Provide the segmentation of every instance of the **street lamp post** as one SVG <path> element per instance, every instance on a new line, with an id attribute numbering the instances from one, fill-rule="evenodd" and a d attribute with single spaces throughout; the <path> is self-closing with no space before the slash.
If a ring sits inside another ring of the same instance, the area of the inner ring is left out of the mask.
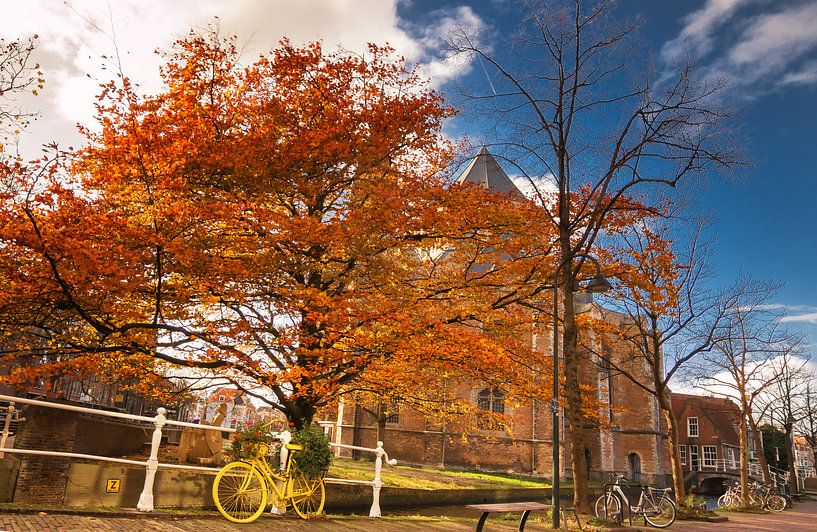
<path id="1" fill-rule="evenodd" d="M 562 268 L 573 260 L 579 258 L 589 259 L 595 266 L 596 274 L 587 285 L 586 290 L 592 293 L 598 293 L 605 292 L 611 288 L 610 283 L 603 277 L 599 263 L 595 258 L 587 254 L 577 254 L 564 260 L 557 268 L 554 274 L 553 291 L 553 395 L 551 403 L 552 417 L 552 499 L 552 526 L 555 530 L 560 528 L 560 456 L 559 394 L 558 315 L 558 298 L 559 274 Z"/>

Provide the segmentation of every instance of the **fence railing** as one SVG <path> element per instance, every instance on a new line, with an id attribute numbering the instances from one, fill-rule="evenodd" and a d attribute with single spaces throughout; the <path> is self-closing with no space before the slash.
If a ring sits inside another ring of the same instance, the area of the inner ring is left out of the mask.
<path id="1" fill-rule="evenodd" d="M 5 425 L 0 441 L 0 458 L 6 453 L 37 455 L 91 460 L 141 466 L 146 468 L 145 482 L 136 509 L 145 512 L 154 511 L 154 495 L 153 491 L 156 472 L 160 468 L 199 471 L 215 475 L 221 469 L 181 464 L 160 463 L 158 458 L 164 426 L 169 425 L 222 432 L 236 432 L 234 428 L 229 428 L 170 420 L 166 418 L 166 408 L 158 408 L 156 417 L 141 416 L 19 397 L 0 395 L 0 401 L 8 402 Z M 77 453 L 31 449 L 9 448 L 5 446 L 9 433 L 12 417 L 18 413 L 17 404 L 22 404 L 141 422 L 151 424 L 154 428 L 151 439 L 150 457 L 144 461 Z M 329 483 L 371 485 L 373 493 L 373 501 L 370 511 L 370 517 L 375 518 L 381 517 L 379 499 L 382 486 L 381 473 L 384 457 L 387 464 L 396 465 L 397 461 L 389 458 L 383 447 L 383 442 L 377 442 L 377 448 L 369 448 L 331 443 L 332 447 L 350 449 L 373 453 L 375 457 L 373 481 L 369 481 L 328 478 L 324 480 Z M 278 434 L 279 439 L 288 440 L 290 436 L 287 431 Z M 273 506 L 273 512 L 279 510 Z"/>

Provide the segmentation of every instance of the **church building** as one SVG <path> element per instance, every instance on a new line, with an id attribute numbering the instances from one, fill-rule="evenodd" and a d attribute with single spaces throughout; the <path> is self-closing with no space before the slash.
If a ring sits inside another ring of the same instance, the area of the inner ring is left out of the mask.
<path id="1" fill-rule="evenodd" d="M 501 388 L 492 388 L 478 382 L 460 384 L 450 392 L 489 412 L 506 414 L 509 422 L 507 431 L 497 427 L 465 433 L 456 426 L 425 417 L 408 405 L 356 405 L 351 397 L 339 406 L 332 430 L 333 442 L 374 448 L 379 438 L 390 455 L 404 463 L 422 464 L 450 468 L 496 471 L 508 471 L 550 477 L 552 466 L 552 420 L 549 402 L 527 400 L 521 403 L 507 396 Z M 610 368 L 618 366 L 649 379 L 649 368 L 632 355 L 631 348 L 616 338 L 605 338 L 581 359 L 580 376 L 583 383 L 595 386 L 599 401 L 617 408 L 605 408 L 598 415 L 603 421 L 600 426 L 588 427 L 586 452 L 588 471 L 582 472 L 595 480 L 606 480 L 610 472 L 622 473 L 631 479 L 658 485 L 668 485 L 671 473 L 666 438 L 663 431 L 659 407 L 656 399 Z M 524 196 L 488 150 L 483 148 L 459 177 L 456 183 L 475 183 L 501 193 Z M 591 294 L 582 294 L 581 310 L 601 319 L 619 320 L 625 318 L 593 303 Z M 560 431 L 562 478 L 571 478 L 574 474 L 570 467 L 567 423 L 561 415 L 565 427 Z M 523 332 L 533 349 L 545 353 L 551 353 L 551 333 L 545 329 L 537 333 Z"/>

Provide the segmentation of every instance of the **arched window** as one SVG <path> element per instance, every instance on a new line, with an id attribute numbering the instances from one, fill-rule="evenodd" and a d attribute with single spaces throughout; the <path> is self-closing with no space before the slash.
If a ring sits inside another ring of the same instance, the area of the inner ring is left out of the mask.
<path id="1" fill-rule="evenodd" d="M 628 458 L 629 478 L 634 482 L 641 482 L 641 465 L 640 456 L 636 453 L 629 453 Z"/>
<path id="2" fill-rule="evenodd" d="M 504 392 L 498 388 L 488 389 L 487 388 L 480 391 L 477 398 L 477 403 L 479 407 L 488 412 L 496 414 L 504 414 L 505 410 L 505 403 L 504 405 L 505 396 Z"/>

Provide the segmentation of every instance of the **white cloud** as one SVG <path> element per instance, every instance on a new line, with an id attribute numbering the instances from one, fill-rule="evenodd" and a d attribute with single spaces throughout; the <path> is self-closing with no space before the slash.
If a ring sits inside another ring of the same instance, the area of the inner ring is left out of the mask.
<path id="1" fill-rule="evenodd" d="M 661 57 L 666 61 L 681 59 L 686 51 L 696 59 L 708 59 L 703 71 L 710 77 L 725 75 L 732 86 L 752 94 L 778 86 L 817 83 L 817 64 L 812 55 L 817 48 L 817 1 L 762 2 L 758 0 L 708 0 L 703 7 L 683 18 L 685 25 L 678 36 L 664 44 Z M 752 3 L 757 8 L 750 16 L 743 8 Z"/>
<path id="2" fill-rule="evenodd" d="M 448 10 L 441 10 L 431 13 L 432 17 L 439 17 L 436 22 L 418 29 L 418 39 L 424 53 L 418 59 L 422 62 L 421 74 L 430 79 L 435 86 L 439 86 L 446 82 L 470 71 L 471 65 L 471 59 L 462 54 L 453 54 L 444 46 L 443 39 L 451 33 L 461 27 L 470 28 L 470 32 L 481 33 L 485 28 L 485 24 L 470 7 L 463 6 Z"/>
<path id="3" fill-rule="evenodd" d="M 40 45 L 35 60 L 41 64 L 46 76 L 46 87 L 39 98 L 25 100 L 28 109 L 41 109 L 43 118 L 30 129 L 23 141 L 24 152 L 37 153 L 39 144 L 55 139 L 70 143 L 79 141 L 73 123 L 91 123 L 94 115 L 93 105 L 99 82 L 109 80 L 117 68 L 115 57 L 117 47 L 124 72 L 147 91 L 155 91 L 161 82 L 157 71 L 162 60 L 153 51 L 158 48 L 166 49 L 193 26 L 205 26 L 217 17 L 223 33 L 237 35 L 248 61 L 260 52 L 273 49 L 284 35 L 296 44 L 319 39 L 330 49 L 339 46 L 355 51 L 364 51 L 367 43 L 390 43 L 409 62 L 420 62 L 423 75 L 434 76 L 436 85 L 467 72 L 470 65 L 447 58 L 439 41 L 446 31 L 459 25 L 482 28 L 482 21 L 469 7 L 463 7 L 430 13 L 426 24 L 406 29 L 397 12 L 398 0 L 173 0 L 121 0 L 109 2 L 94 0 L 29 0 L 25 2 L 5 1 L 3 7 L 4 36 L 10 38 L 40 35 Z"/>
<path id="4" fill-rule="evenodd" d="M 779 12 L 757 16 L 751 22 L 736 45 L 732 48 L 727 56 L 729 63 L 750 70 L 758 77 L 770 72 L 778 71 L 789 65 L 804 54 L 814 49 L 817 45 L 817 3 L 812 3 L 791 7 Z"/>
<path id="5" fill-rule="evenodd" d="M 817 61 L 811 61 L 803 66 L 800 70 L 786 74 L 780 81 L 780 85 L 805 85 L 817 82 Z"/>
<path id="6" fill-rule="evenodd" d="M 707 0 L 706 4 L 700 9 L 689 14 L 683 18 L 685 25 L 679 35 L 664 45 L 661 52 L 662 58 L 668 61 L 680 60 L 687 53 L 697 57 L 703 56 L 712 49 L 714 40 L 713 35 L 716 30 L 729 21 L 739 8 L 754 0 Z"/>
<path id="7" fill-rule="evenodd" d="M 809 312 L 809 313 L 790 315 L 785 316 L 781 318 L 781 322 L 786 322 L 790 323 L 794 322 L 814 324 L 817 324 L 817 312 Z"/>
<path id="8" fill-rule="evenodd" d="M 765 304 L 748 307 L 744 307 L 745 310 L 756 311 L 782 311 L 781 322 L 795 323 L 799 322 L 806 323 L 817 324 L 817 307 L 808 305 L 788 305 L 780 303 L 773 303 L 769 304 Z"/>

